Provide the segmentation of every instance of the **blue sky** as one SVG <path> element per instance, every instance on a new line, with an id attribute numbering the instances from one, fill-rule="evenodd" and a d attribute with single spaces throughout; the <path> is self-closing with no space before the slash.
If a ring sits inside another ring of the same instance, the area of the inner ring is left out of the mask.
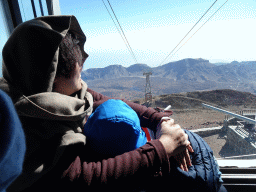
<path id="1" fill-rule="evenodd" d="M 152 67 L 159 66 L 166 57 L 212 4 L 216 0 L 181 0 L 177 1 L 155 0 L 109 0 L 122 26 L 128 40 L 139 63 L 145 63 Z M 255 48 L 256 40 L 255 36 L 256 32 L 255 20 L 256 14 L 256 0 L 229 0 L 223 8 L 200 30 L 175 54 L 167 58 L 163 64 L 187 58 L 202 58 L 210 60 L 211 62 L 224 61 L 230 62 L 235 60 L 238 61 L 247 61 L 256 60 Z M 80 23 L 83 30 L 87 37 L 87 41 L 85 45 L 85 51 L 90 55 L 85 64 L 83 69 L 98 67 L 103 67 L 114 64 L 119 64 L 125 66 L 129 66 L 136 63 L 128 51 L 122 39 L 116 29 L 113 22 L 103 4 L 102 0 L 59 0 L 61 14 L 66 15 L 75 15 Z M 205 17 L 180 45 L 181 46 L 226 0 L 218 0 Z M 22 3 L 24 11 L 26 12 L 26 3 L 31 2 L 28 0 L 18 0 Z M 6 40 L 1 34 L 0 41 L 0 49 Z M 33 19 L 32 13 L 26 15 L 27 19 Z M 4 29 L 0 21 L 0 30 Z M 104 0 L 107 5 L 107 1 Z"/>
<path id="2" fill-rule="evenodd" d="M 137 59 L 138 63 L 144 63 L 153 66 L 158 66 L 180 41 L 204 13 L 212 4 L 216 0 L 181 0 L 177 1 L 155 0 L 109 0 L 122 26 Z M 202 28 L 174 55 L 168 58 L 164 63 L 179 60 L 186 58 L 202 58 L 210 60 L 211 62 L 222 61 L 231 61 L 235 60 L 240 61 L 255 60 L 256 28 L 254 24 L 256 15 L 256 0 L 229 0 L 221 10 Z M 85 49 L 90 55 L 85 65 L 86 68 L 97 67 L 103 67 L 112 64 L 120 64 L 128 67 L 136 62 L 128 51 L 122 39 L 118 33 L 110 17 L 101 0 L 88 1 L 80 0 L 73 1 L 65 0 L 60 0 L 60 6 L 62 14 L 72 14 L 77 17 L 87 38 Z M 204 18 L 183 42 L 185 43 L 188 38 L 227 0 L 218 0 L 212 8 Z"/>

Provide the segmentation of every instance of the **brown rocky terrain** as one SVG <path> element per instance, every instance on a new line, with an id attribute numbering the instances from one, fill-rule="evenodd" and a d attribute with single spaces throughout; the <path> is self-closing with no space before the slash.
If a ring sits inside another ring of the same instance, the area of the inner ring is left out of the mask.
<path id="1" fill-rule="evenodd" d="M 201 103 L 204 103 L 226 110 L 237 113 L 242 110 L 255 109 L 256 107 L 256 96 L 250 93 L 233 90 L 213 90 L 211 91 L 197 91 L 193 92 L 183 93 L 164 95 L 153 97 L 153 103 L 152 107 L 159 107 L 163 109 L 170 104 L 172 106 L 171 110 L 173 111 L 173 117 L 178 124 L 187 129 L 193 129 L 222 126 L 226 114 L 203 107 Z M 143 104 L 144 99 L 132 100 L 137 103 Z"/>
<path id="2" fill-rule="evenodd" d="M 226 90 L 199 91 L 183 93 L 172 94 L 164 95 L 153 97 L 153 107 L 159 107 L 163 109 L 168 105 L 172 105 L 171 109 L 173 112 L 172 118 L 183 128 L 190 130 L 193 130 L 201 128 L 208 128 L 222 126 L 225 118 L 226 114 L 210 109 L 203 107 L 201 103 L 205 103 L 226 110 L 236 113 L 242 110 L 256 109 L 256 95 L 246 92 L 242 92 L 234 90 L 230 90 L 224 89 Z M 227 142 L 225 133 L 218 133 L 201 137 L 210 145 L 216 158 L 223 158 L 227 157 L 243 155 L 244 154 L 237 153 L 232 146 L 228 145 Z M 143 104 L 144 99 L 136 99 L 135 102 Z"/>

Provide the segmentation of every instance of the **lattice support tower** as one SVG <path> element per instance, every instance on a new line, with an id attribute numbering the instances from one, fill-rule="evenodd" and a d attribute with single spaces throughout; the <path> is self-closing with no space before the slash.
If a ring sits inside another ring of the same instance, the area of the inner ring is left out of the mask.
<path id="1" fill-rule="evenodd" d="M 150 75 L 152 75 L 152 72 L 144 72 L 143 75 L 146 76 L 146 80 L 145 93 L 145 103 L 152 103 L 152 95 L 150 81 Z"/>

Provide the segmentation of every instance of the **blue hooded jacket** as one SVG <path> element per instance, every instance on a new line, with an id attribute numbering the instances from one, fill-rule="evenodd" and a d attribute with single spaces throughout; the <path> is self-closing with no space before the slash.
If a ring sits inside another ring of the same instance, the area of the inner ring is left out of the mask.
<path id="1" fill-rule="evenodd" d="M 106 158 L 109 157 L 113 157 L 138 148 L 146 144 L 147 140 L 145 133 L 142 129 L 140 125 L 140 121 L 138 116 L 134 110 L 123 101 L 111 99 L 101 104 L 90 116 L 87 121 L 84 127 L 84 133 L 87 138 L 89 146 L 98 154 L 102 157 Z"/>
<path id="2" fill-rule="evenodd" d="M 0 144 L 0 192 L 5 192 L 7 187 L 21 174 L 26 147 L 25 144 L 25 138 L 21 123 L 15 109 L 11 99 L 6 93 L 0 90 Z"/>

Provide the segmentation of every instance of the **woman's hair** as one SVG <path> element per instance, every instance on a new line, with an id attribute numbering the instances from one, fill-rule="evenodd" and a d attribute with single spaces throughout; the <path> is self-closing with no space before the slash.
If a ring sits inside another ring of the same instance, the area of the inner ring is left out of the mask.
<path id="1" fill-rule="evenodd" d="M 81 66 L 83 64 L 84 60 L 82 52 L 79 45 L 79 41 L 73 33 L 69 31 L 66 35 L 61 42 L 59 46 L 59 53 L 58 64 L 57 69 L 56 76 L 62 76 L 66 78 L 70 78 L 73 70 L 74 70 L 76 62 Z"/>

